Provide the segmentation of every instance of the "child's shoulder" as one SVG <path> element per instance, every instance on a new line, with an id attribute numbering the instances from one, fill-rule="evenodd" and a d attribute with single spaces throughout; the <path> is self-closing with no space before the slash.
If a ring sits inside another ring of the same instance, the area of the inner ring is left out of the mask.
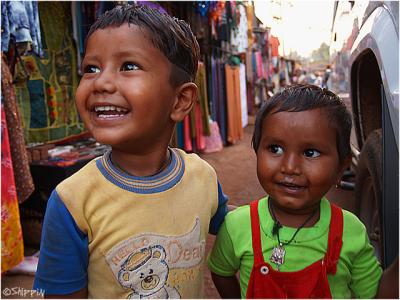
<path id="1" fill-rule="evenodd" d="M 348 233 L 352 235 L 357 236 L 365 232 L 366 232 L 366 230 L 365 226 L 361 220 L 353 213 L 344 209 L 342 209 L 343 215 L 343 220 L 344 232 Z"/>
<path id="2" fill-rule="evenodd" d="M 232 211 L 228 212 L 226 216 L 225 217 L 225 222 L 226 222 L 228 226 L 233 226 L 242 225 L 247 222 L 250 223 L 250 205 L 247 204 L 242 206 L 238 207 Z"/>
<path id="3" fill-rule="evenodd" d="M 100 173 L 96 165 L 96 161 L 102 157 L 98 157 L 93 159 L 75 173 L 70 176 L 57 185 L 57 191 L 63 190 L 66 189 L 74 188 L 74 187 L 79 189 L 85 185 L 90 184 L 96 177 L 96 173 Z"/>
<path id="4" fill-rule="evenodd" d="M 194 153 L 186 153 L 186 152 L 182 150 L 177 148 L 173 148 L 173 152 L 174 150 L 184 161 L 186 171 L 187 170 L 195 172 L 208 172 L 214 174 L 216 174 L 214 169 L 208 162 L 203 159 L 198 155 Z"/>

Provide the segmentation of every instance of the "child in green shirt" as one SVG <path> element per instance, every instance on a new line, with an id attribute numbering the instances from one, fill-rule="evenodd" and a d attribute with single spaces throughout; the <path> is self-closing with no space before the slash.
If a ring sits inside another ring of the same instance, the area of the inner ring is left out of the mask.
<path id="1" fill-rule="evenodd" d="M 220 229 L 208 263 L 215 284 L 222 298 L 329 298 L 371 298 L 376 296 L 382 272 L 364 226 L 355 215 L 329 203 L 324 196 L 334 184 L 339 183 L 343 173 L 351 161 L 350 146 L 351 116 L 340 98 L 331 92 L 313 85 L 294 85 L 276 94 L 263 105 L 257 115 L 252 143 L 257 156 L 257 173 L 259 182 L 269 196 L 229 213 Z M 240 275 L 239 282 L 235 275 L 238 270 Z"/>

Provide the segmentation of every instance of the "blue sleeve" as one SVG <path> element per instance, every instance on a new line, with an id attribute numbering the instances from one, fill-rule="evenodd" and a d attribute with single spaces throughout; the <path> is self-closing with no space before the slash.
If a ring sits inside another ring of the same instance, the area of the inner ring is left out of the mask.
<path id="1" fill-rule="evenodd" d="M 88 247 L 88 237 L 77 226 L 73 218 L 55 190 L 54 190 L 49 198 L 43 225 L 40 250 L 39 262 L 34 282 L 33 289 L 38 290 L 42 290 L 45 294 L 62 295 L 73 293 L 87 287 Z"/>
<path id="2" fill-rule="evenodd" d="M 219 182 L 217 182 L 218 186 L 218 208 L 216 212 L 210 221 L 209 232 L 211 234 L 216 235 L 220 227 L 221 226 L 228 211 L 227 202 L 228 202 L 228 198 L 223 192 L 221 186 Z"/>

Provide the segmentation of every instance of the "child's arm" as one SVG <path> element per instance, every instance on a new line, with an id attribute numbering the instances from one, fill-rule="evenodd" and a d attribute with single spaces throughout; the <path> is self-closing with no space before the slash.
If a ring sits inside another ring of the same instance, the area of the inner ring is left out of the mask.
<path id="1" fill-rule="evenodd" d="M 215 285 L 222 299 L 223 298 L 237 299 L 241 298 L 240 287 L 239 283 L 236 277 L 236 276 L 223 277 L 211 272 L 212 278 Z"/>
<path id="2" fill-rule="evenodd" d="M 58 298 L 65 297 L 76 297 L 83 298 L 87 293 L 87 285 L 88 249 L 88 236 L 79 229 L 70 213 L 55 190 L 53 192 L 48 201 L 46 212 L 43 224 L 39 261 L 33 288 L 36 290 L 43 291 L 46 297 Z"/>
<path id="3" fill-rule="evenodd" d="M 385 270 L 381 278 L 379 285 L 378 291 L 377 298 L 394 299 L 398 299 L 399 297 L 399 258 L 397 255 L 397 257 L 393 263 Z"/>
<path id="4" fill-rule="evenodd" d="M 226 277 L 220 276 L 212 272 L 211 271 L 211 276 L 221 298 L 236 299 L 240 299 L 240 287 L 239 282 L 236 277 L 235 275 Z"/>
<path id="5" fill-rule="evenodd" d="M 235 213 L 240 212 L 240 208 L 239 208 L 233 212 L 228 214 L 223 223 L 219 231 L 212 250 L 210 253 L 208 260 L 208 266 L 211 272 L 213 281 L 219 293 L 222 298 L 241 298 L 241 288 L 235 275 L 239 269 L 241 264 L 241 251 L 235 251 L 238 241 L 236 237 L 238 236 L 237 228 L 233 224 L 241 224 L 241 215 L 238 219 Z"/>
<path id="6" fill-rule="evenodd" d="M 217 210 L 214 215 L 211 219 L 210 221 L 209 232 L 211 234 L 216 235 L 220 227 L 224 220 L 225 216 L 231 209 L 230 205 L 227 205 L 228 199 L 228 198 L 223 192 L 221 186 L 219 182 L 217 182 L 218 186 L 218 206 Z"/>

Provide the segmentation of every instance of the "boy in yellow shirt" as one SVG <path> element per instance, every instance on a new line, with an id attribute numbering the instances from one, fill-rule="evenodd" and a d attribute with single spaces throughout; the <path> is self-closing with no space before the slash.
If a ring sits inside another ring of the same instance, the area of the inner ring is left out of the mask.
<path id="1" fill-rule="evenodd" d="M 145 6 L 127 5 L 117 7 L 101 16 L 92 26 L 87 37 L 82 65 L 83 75 L 76 93 L 76 104 L 81 117 L 88 129 L 99 142 L 110 145 L 112 150 L 101 157 L 90 162 L 78 172 L 58 185 L 49 200 L 44 223 L 38 270 L 33 287 L 45 290 L 46 296 L 109 298 L 200 298 L 202 294 L 203 268 L 207 232 L 216 233 L 227 211 L 226 202 L 213 168 L 196 155 L 168 147 L 175 125 L 189 113 L 197 97 L 197 88 L 194 83 L 199 55 L 199 46 L 190 28 L 185 22 Z"/>

